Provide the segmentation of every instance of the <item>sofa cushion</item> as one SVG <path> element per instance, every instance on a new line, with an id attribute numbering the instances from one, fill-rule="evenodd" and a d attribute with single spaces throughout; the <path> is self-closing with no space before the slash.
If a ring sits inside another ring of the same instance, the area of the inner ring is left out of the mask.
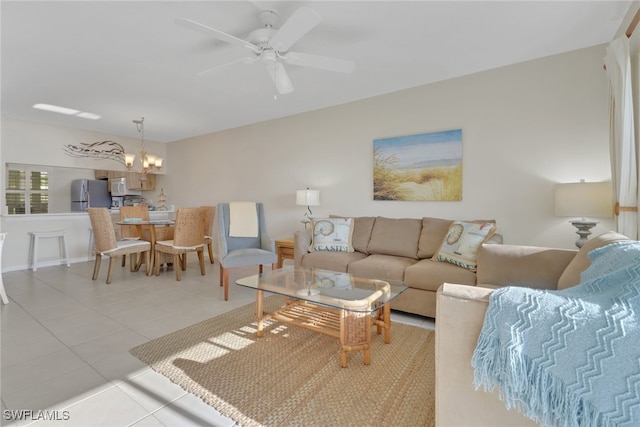
<path id="1" fill-rule="evenodd" d="M 360 252 L 341 252 L 319 251 L 308 253 L 303 255 L 301 259 L 301 265 L 307 267 L 324 269 L 342 272 L 347 272 L 347 268 L 350 263 L 367 257 L 367 255 Z"/>
<path id="2" fill-rule="evenodd" d="M 593 238 L 587 241 L 580 249 L 576 255 L 566 268 L 560 277 L 558 283 L 558 289 L 564 289 L 579 284 L 581 273 L 588 268 L 591 264 L 588 253 L 595 249 L 620 241 L 630 240 L 626 236 L 612 231 L 609 231 Z"/>
<path id="3" fill-rule="evenodd" d="M 494 234 L 496 229 L 495 223 L 488 222 L 482 223 L 472 222 L 454 221 L 449 228 L 448 232 L 433 260 L 448 262 L 471 271 L 475 271 L 477 264 L 477 253 L 480 246 Z"/>
<path id="4" fill-rule="evenodd" d="M 433 257 L 440 247 L 446 235 L 453 220 L 426 217 L 422 219 L 422 228 L 419 240 L 418 249 L 418 258 L 423 259 Z"/>
<path id="5" fill-rule="evenodd" d="M 422 224 L 422 219 L 411 219 L 407 218 L 401 219 L 378 217 L 375 221 L 367 251 L 372 254 L 394 255 L 397 256 L 417 259 L 418 242 L 420 235 Z"/>
<path id="6" fill-rule="evenodd" d="M 354 250 L 360 252 L 368 254 L 367 249 L 376 217 L 353 217 L 353 226 L 352 243 Z M 336 215 L 329 215 L 333 218 L 348 218 L 348 217 Z"/>
<path id="7" fill-rule="evenodd" d="M 351 274 L 358 276 L 376 278 L 382 279 L 403 280 L 405 269 L 418 261 L 414 259 L 402 257 L 376 254 L 373 254 L 362 260 L 355 261 L 349 264 L 347 271 Z"/>
<path id="8" fill-rule="evenodd" d="M 314 218 L 311 220 L 312 240 L 309 251 L 326 251 L 351 252 L 355 251 L 352 245 L 353 221 L 351 218 Z"/>
<path id="9" fill-rule="evenodd" d="M 470 285 L 476 285 L 476 277 L 475 273 L 452 264 L 443 262 L 439 262 L 427 259 L 423 259 L 405 269 L 404 282 L 412 288 L 430 291 L 436 291 L 442 284 L 446 282 Z"/>

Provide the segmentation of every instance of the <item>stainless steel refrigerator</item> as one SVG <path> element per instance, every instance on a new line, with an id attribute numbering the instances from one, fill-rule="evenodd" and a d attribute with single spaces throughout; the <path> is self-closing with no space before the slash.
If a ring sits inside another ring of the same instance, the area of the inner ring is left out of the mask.
<path id="1" fill-rule="evenodd" d="M 86 212 L 88 207 L 102 207 L 111 208 L 111 198 L 108 189 L 108 180 L 103 180 L 76 179 L 71 181 L 71 212 Z"/>

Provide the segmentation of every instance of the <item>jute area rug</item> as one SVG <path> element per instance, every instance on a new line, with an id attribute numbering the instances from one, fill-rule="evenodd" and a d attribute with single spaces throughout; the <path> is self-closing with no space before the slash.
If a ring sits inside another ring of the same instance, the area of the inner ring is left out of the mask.
<path id="1" fill-rule="evenodd" d="M 364 366 L 362 352 L 349 353 L 348 368 L 340 368 L 339 340 L 275 321 L 267 323 L 263 337 L 257 338 L 253 303 L 133 348 L 131 353 L 152 368 L 242 426 L 431 426 L 435 425 L 434 390 L 435 373 L 434 352 L 434 332 L 400 323 L 392 323 L 391 343 L 387 344 L 372 330 L 371 365 Z M 281 297 L 272 296 L 264 301 L 268 311 L 282 304 Z"/>

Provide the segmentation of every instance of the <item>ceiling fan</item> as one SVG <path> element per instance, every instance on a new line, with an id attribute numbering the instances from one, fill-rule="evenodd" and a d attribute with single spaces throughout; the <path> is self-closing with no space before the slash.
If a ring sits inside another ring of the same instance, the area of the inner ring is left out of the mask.
<path id="1" fill-rule="evenodd" d="M 263 26 L 251 32 L 246 40 L 237 37 L 206 25 L 184 17 L 183 22 L 196 29 L 203 30 L 214 37 L 230 44 L 246 48 L 249 52 L 247 56 L 198 73 L 198 75 L 204 75 L 227 66 L 242 62 L 249 64 L 259 61 L 263 63 L 280 94 L 287 94 L 293 92 L 294 88 L 284 65 L 288 64 L 343 73 L 351 73 L 356 66 L 353 61 L 319 55 L 289 51 L 289 48 L 297 42 L 321 21 L 320 14 L 307 7 L 299 7 L 279 29 L 274 28 L 278 21 L 278 14 L 271 10 L 264 10 L 258 13 L 258 19 Z"/>

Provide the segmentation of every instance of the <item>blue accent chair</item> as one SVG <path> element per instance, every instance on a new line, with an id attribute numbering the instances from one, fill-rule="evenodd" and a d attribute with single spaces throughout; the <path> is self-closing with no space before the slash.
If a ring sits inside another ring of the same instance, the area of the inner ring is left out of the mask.
<path id="1" fill-rule="evenodd" d="M 239 267 L 257 265 L 261 274 L 265 264 L 271 264 L 273 270 L 277 268 L 277 256 L 275 250 L 275 243 L 269 238 L 266 227 L 263 207 L 263 203 L 256 203 L 258 222 L 258 237 L 229 237 L 229 228 L 230 212 L 228 203 L 217 204 L 216 210 L 218 231 L 217 235 L 218 241 L 218 257 L 220 264 L 220 286 L 224 286 L 224 301 L 228 300 L 229 282 L 229 269 Z"/>

